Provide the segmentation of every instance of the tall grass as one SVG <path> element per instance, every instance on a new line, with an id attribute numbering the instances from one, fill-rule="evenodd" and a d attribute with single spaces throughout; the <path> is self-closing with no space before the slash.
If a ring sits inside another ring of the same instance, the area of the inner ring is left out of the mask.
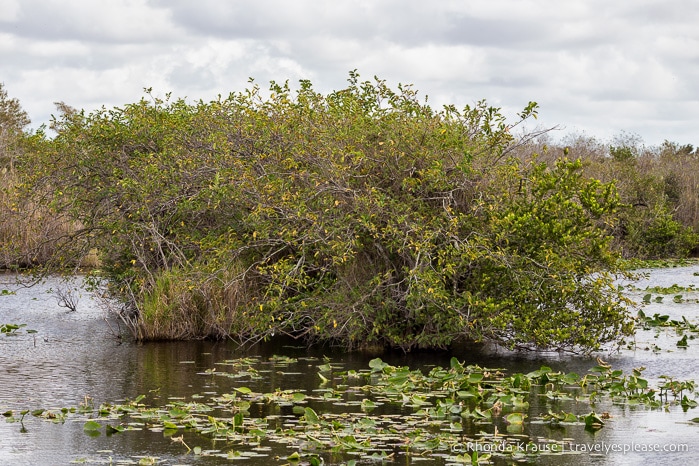
<path id="1" fill-rule="evenodd" d="M 243 279 L 242 268 L 233 267 L 213 275 L 206 274 L 193 270 L 173 269 L 161 271 L 155 280 L 155 285 L 145 293 L 137 319 L 132 322 L 132 331 L 137 340 L 172 340 L 207 338 L 226 338 L 233 335 L 243 341 L 255 334 L 259 337 L 260 322 L 264 319 L 261 314 L 255 312 L 254 304 L 256 299 L 252 283 Z"/>

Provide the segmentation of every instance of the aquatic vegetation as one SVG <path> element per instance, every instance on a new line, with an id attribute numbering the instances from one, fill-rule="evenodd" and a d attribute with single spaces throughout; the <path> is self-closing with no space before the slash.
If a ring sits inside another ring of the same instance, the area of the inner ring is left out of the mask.
<path id="1" fill-rule="evenodd" d="M 320 465 L 327 461 L 389 461 L 401 456 L 422 458 L 441 457 L 456 463 L 488 464 L 496 457 L 518 459 L 533 453 L 565 454 L 564 443 L 553 438 L 530 438 L 528 432 L 531 425 L 547 426 L 552 432 L 576 425 L 593 432 L 614 423 L 610 413 L 595 410 L 604 399 L 614 404 L 644 406 L 650 409 L 678 407 L 685 409 L 695 408 L 695 382 L 676 380 L 665 375 L 655 388 L 643 376 L 644 367 L 634 369 L 629 375 L 600 360 L 586 374 L 566 373 L 544 366 L 532 372 L 508 374 L 503 369 L 466 365 L 453 357 L 448 367 L 436 367 L 423 371 L 389 364 L 378 358 L 371 360 L 365 370 L 346 370 L 340 365 L 310 358 L 304 360 L 275 356 L 266 360 L 256 357 L 225 361 L 224 367 L 245 372 L 245 378 L 229 375 L 236 385 L 229 391 L 150 405 L 144 395 L 119 403 L 104 403 L 98 406 L 88 397 L 78 407 L 57 409 L 7 410 L 3 414 L 8 421 L 23 424 L 25 415 L 57 423 L 81 422 L 86 436 L 122 435 L 145 430 L 159 432 L 181 446 L 183 455 L 214 456 L 229 459 L 272 455 L 270 444 L 293 450 L 277 460 L 298 464 Z M 321 377 L 315 390 L 282 389 L 266 392 L 255 390 L 255 374 L 263 373 L 268 367 L 293 369 L 296 364 L 314 364 Z M 202 377 L 222 376 L 226 373 L 211 370 L 200 373 Z"/>
<path id="2" fill-rule="evenodd" d="M 657 286 L 647 287 L 644 289 L 650 293 L 654 293 L 666 295 L 673 294 L 684 291 L 687 292 L 694 291 L 698 291 L 696 285 L 692 284 L 685 286 L 681 286 L 677 284 L 672 285 L 668 287 Z"/>
<path id="3" fill-rule="evenodd" d="M 647 315 L 640 309 L 635 320 L 646 330 L 653 328 L 673 328 L 679 332 L 685 332 L 699 333 L 699 323 L 692 323 L 684 316 L 682 316 L 681 320 L 671 319 L 669 315 L 656 313 L 651 317 Z M 694 335 L 688 338 L 693 339 Z M 686 344 L 686 336 L 684 339 Z"/>
<path id="4" fill-rule="evenodd" d="M 12 336 L 20 334 L 21 329 L 25 328 L 28 324 L 12 324 L 8 323 L 6 324 L 0 324 L 0 333 L 6 336 Z M 36 333 L 36 330 L 26 329 L 25 332 L 29 334 Z"/>

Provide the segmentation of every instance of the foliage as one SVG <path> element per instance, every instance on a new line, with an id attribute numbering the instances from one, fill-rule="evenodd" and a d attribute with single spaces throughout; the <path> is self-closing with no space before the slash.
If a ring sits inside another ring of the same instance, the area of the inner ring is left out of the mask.
<path id="1" fill-rule="evenodd" d="M 489 309 L 487 313 L 494 331 L 500 333 L 501 339 L 514 344 L 527 344 L 517 335 L 528 335 L 538 347 L 555 346 L 552 342 L 586 341 L 585 346 L 596 347 L 594 339 L 606 342 L 631 329 L 618 319 L 620 305 L 625 302 L 621 293 L 612 289 L 612 276 L 609 272 L 616 259 L 608 247 L 610 239 L 602 228 L 618 205 L 614 186 L 583 178 L 580 172 L 581 163 L 560 160 L 550 169 L 543 164 L 535 164 L 526 175 L 527 183 L 521 183 L 516 194 L 504 198 L 500 189 L 488 203 L 492 205 L 499 201 L 503 208 L 491 210 L 484 222 L 491 227 L 490 236 L 495 245 L 487 247 L 495 252 L 487 257 L 487 266 L 474 277 L 480 288 L 471 296 L 482 297 Z M 500 179 L 511 185 L 517 180 L 500 175 Z M 521 172 L 513 171 L 511 177 L 522 177 Z"/>
<path id="2" fill-rule="evenodd" d="M 652 207 L 637 211 L 629 210 L 622 215 L 623 232 L 620 237 L 626 250 L 626 254 L 635 257 L 656 259 L 671 257 L 687 257 L 696 246 L 699 241 L 699 235 L 690 228 L 683 225 L 674 218 L 668 207 L 662 204 L 657 204 Z"/>
<path id="3" fill-rule="evenodd" d="M 12 169 L 13 164 L 15 157 L 15 141 L 22 132 L 23 128 L 27 126 L 30 122 L 28 115 L 21 107 L 19 101 L 15 98 L 10 98 L 5 88 L 3 83 L 0 83 L 0 170 L 6 171 Z"/>
<path id="4" fill-rule="evenodd" d="M 10 268 L 29 267 L 48 261 L 57 252 L 56 240 L 72 228 L 60 218 L 56 218 L 50 214 L 44 206 L 35 202 L 41 197 L 36 193 L 32 196 L 23 195 L 20 176 L 16 169 L 17 164 L 22 164 L 26 154 L 42 152 L 41 146 L 47 143 L 42 132 L 32 133 L 23 131 L 30 121 L 27 114 L 21 107 L 18 100 L 9 97 L 0 82 L 0 269 Z"/>
<path id="5" fill-rule="evenodd" d="M 287 84 L 272 83 L 268 98 L 254 84 L 246 91 L 205 103 L 153 98 L 89 114 L 68 110 L 52 125 L 58 136 L 23 160 L 26 194 L 80 228 L 65 236 L 49 267 L 72 262 L 97 248 L 111 297 L 121 303 L 120 312 L 141 339 L 231 336 L 244 340 L 281 333 L 349 346 L 446 347 L 456 338 L 491 339 L 509 346 L 590 350 L 620 338 L 632 330 L 625 299 L 613 285 L 619 262 L 610 249 L 609 229 L 619 204 L 614 186 L 581 176 L 582 163 L 561 158 L 554 165 L 512 157 L 513 151 L 536 135 L 513 136 L 516 125 L 536 116 L 536 104 L 531 102 L 511 125 L 498 110 L 481 101 L 460 111 L 450 105 L 439 112 L 420 102 L 410 85 L 393 90 L 380 80 L 362 82 L 351 72 L 348 88 L 322 96 L 305 80 L 294 93 Z"/>
<path id="6" fill-rule="evenodd" d="M 681 146 L 666 141 L 659 147 L 651 148 L 643 146 L 639 138 L 622 134 L 611 144 L 605 145 L 593 140 L 580 138 L 572 143 L 572 154 L 583 158 L 585 175 L 607 182 L 615 182 L 623 205 L 618 212 L 619 219 L 612 232 L 615 238 L 614 246 L 627 258 L 650 259 L 685 258 L 696 252 L 699 241 L 699 201 L 696 174 L 699 167 L 699 158 L 691 145 Z"/>
<path id="7" fill-rule="evenodd" d="M 28 159 L 33 159 L 34 155 L 42 152 L 49 143 L 42 132 L 34 134 L 18 133 L 14 135 L 11 162 L 8 166 L 0 168 L 0 269 L 10 268 L 14 269 L 35 267 L 41 264 L 54 263 L 54 271 L 66 266 L 79 267 L 83 258 L 76 256 L 64 256 L 61 251 L 64 246 L 72 241 L 71 235 L 74 231 L 74 223 L 71 217 L 50 210 L 45 200 L 45 192 L 29 192 L 32 188 L 24 183 L 18 165 L 24 170 L 33 170 L 26 164 Z"/>

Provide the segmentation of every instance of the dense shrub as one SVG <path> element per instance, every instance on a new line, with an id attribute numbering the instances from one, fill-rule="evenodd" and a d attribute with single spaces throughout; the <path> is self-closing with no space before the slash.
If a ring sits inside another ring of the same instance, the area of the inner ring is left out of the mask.
<path id="1" fill-rule="evenodd" d="M 668 143 L 659 148 L 646 148 L 633 139 L 626 138 L 616 145 L 610 145 L 608 155 L 603 151 L 594 157 L 586 157 L 585 170 L 588 175 L 605 181 L 614 182 L 618 189 L 622 206 L 619 210 L 619 220 L 614 230 L 615 246 L 625 257 L 641 259 L 674 258 L 687 257 L 697 246 L 699 239 L 695 228 L 699 226 L 696 207 L 698 187 L 695 172 L 699 165 L 693 153 L 685 148 L 681 152 Z"/>
<path id="2" fill-rule="evenodd" d="M 138 339 L 229 336 L 245 340 L 285 333 L 312 341 L 330 341 L 346 346 L 444 347 L 457 338 L 490 339 L 514 347 L 594 349 L 631 332 L 626 302 L 612 282 L 620 271 L 609 233 L 620 206 L 615 186 L 582 176 L 582 163 L 564 158 L 548 164 L 514 155 L 536 135 L 513 136 L 516 125 L 536 115 L 536 103 L 528 105 L 514 124 L 508 124 L 497 109 L 480 102 L 461 111 L 449 106 L 438 113 L 419 101 L 412 87 L 389 88 L 383 81 L 363 82 L 352 72 L 348 88 L 321 96 L 304 80 L 297 92 L 273 82 L 268 98 L 256 87 L 210 102 L 152 99 L 93 113 L 67 112 L 54 123 L 58 136 L 24 161 L 26 196 L 49 195 L 40 199 L 57 217 L 66 216 L 79 227 L 63 245 L 59 259 L 69 260 L 97 247 L 111 297 L 119 302 Z"/>

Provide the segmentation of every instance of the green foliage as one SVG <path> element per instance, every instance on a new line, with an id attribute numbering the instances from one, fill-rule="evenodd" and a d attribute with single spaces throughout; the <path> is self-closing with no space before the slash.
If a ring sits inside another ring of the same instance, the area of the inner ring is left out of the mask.
<path id="1" fill-rule="evenodd" d="M 690 228 L 675 220 L 671 212 L 663 205 L 655 205 L 651 209 L 633 210 L 626 212 L 624 216 L 624 231 L 623 240 L 628 254 L 634 257 L 654 259 L 673 257 L 687 257 L 699 242 L 699 235 Z"/>
<path id="2" fill-rule="evenodd" d="M 0 82 L 0 170 L 4 171 L 13 169 L 14 160 L 17 155 L 17 144 L 19 139 L 23 136 L 22 129 L 31 122 L 27 114 L 22 108 L 19 102 L 16 98 L 10 98 L 5 88 L 4 84 Z"/>
<path id="3" fill-rule="evenodd" d="M 16 336 L 20 334 L 23 328 L 26 334 L 33 334 L 37 333 L 37 330 L 31 329 L 24 329 L 28 324 L 13 324 L 7 323 L 5 324 L 0 324 L 0 334 L 7 336 Z"/>
<path id="4" fill-rule="evenodd" d="M 0 333 L 6 335 L 16 335 L 18 330 L 23 327 L 27 325 L 25 324 L 1 324 L 0 327 Z"/>
<path id="5" fill-rule="evenodd" d="M 305 80 L 294 93 L 287 84 L 272 83 L 267 98 L 254 83 L 248 90 L 206 103 L 154 98 L 91 114 L 69 111 L 53 124 L 59 135 L 25 163 L 27 196 L 37 196 L 57 215 L 68 215 L 79 227 L 64 243 L 52 266 L 71 261 L 96 247 L 111 296 L 123 302 L 122 314 L 140 339 L 234 336 L 243 340 L 283 333 L 347 346 L 444 347 L 457 338 L 491 339 L 510 346 L 590 350 L 628 334 L 631 328 L 623 297 L 612 284 L 618 269 L 608 233 L 619 204 L 614 186 L 583 177 L 579 161 L 561 160 L 551 166 L 534 161 L 522 162 L 508 155 L 519 142 L 512 135 L 513 127 L 536 115 L 536 103 L 529 103 L 514 124 L 508 124 L 499 110 L 482 101 L 461 111 L 449 106 L 438 112 L 421 103 L 409 85 L 393 90 L 380 80 L 362 82 L 351 72 L 348 88 L 322 96 Z"/>
<path id="6" fill-rule="evenodd" d="M 611 158 L 617 162 L 626 163 L 632 163 L 636 156 L 634 152 L 633 148 L 625 145 L 619 146 L 615 146 L 611 145 L 609 150 Z"/>
<path id="7" fill-rule="evenodd" d="M 585 157 L 585 173 L 605 181 L 614 181 L 623 204 L 618 213 L 619 220 L 612 231 L 615 238 L 614 246 L 627 258 L 648 259 L 685 258 L 696 251 L 699 244 L 699 216 L 699 199 L 696 194 L 697 186 L 694 174 L 699 167 L 699 158 L 691 145 L 681 146 L 667 142 L 657 148 L 646 148 L 635 138 L 626 136 L 617 144 L 609 145 L 608 155 L 602 155 L 603 148 L 578 147 L 576 151 Z"/>
<path id="8" fill-rule="evenodd" d="M 566 346 L 572 341 L 585 342 L 585 346 L 596 347 L 595 340 L 607 342 L 631 329 L 620 319 L 620 308 L 625 301 L 621 294 L 610 288 L 615 257 L 608 248 L 610 239 L 600 225 L 608 220 L 619 204 L 613 186 L 585 179 L 580 174 L 581 163 L 561 160 L 550 169 L 542 164 L 534 164 L 525 175 L 526 180 L 512 196 L 504 197 L 501 190 L 496 190 L 492 199 L 488 199 L 489 208 L 485 223 L 490 226 L 490 252 L 482 263 L 483 269 L 475 269 L 478 288 L 470 292 L 470 299 L 480 299 L 486 309 L 491 330 L 513 346 L 533 343 L 539 347 Z M 508 184 L 514 185 L 521 172 L 510 168 L 511 174 L 499 177 Z M 500 202 L 501 209 L 490 207 Z"/>

